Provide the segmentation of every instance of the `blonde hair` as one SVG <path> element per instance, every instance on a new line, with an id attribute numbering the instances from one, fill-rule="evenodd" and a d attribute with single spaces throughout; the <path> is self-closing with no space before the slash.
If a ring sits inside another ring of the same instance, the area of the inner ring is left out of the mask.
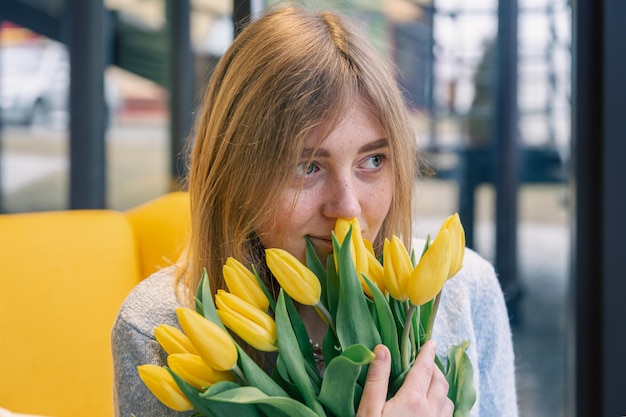
<path id="1" fill-rule="evenodd" d="M 335 127 L 357 93 L 378 118 L 389 139 L 394 182 L 392 205 L 374 245 L 380 251 L 384 237 L 396 234 L 410 244 L 413 182 L 417 171 L 417 154 L 402 95 L 395 81 L 393 70 L 377 53 L 362 34 L 345 18 L 330 12 L 315 12 L 290 5 L 271 9 L 249 25 L 239 34 L 214 71 L 197 122 L 189 173 L 192 231 L 186 259 L 179 277 L 187 290 L 185 297 L 190 304 L 203 269 L 207 269 L 213 293 L 225 287 L 221 269 L 228 257 L 234 257 L 248 266 L 264 267 L 264 252 L 255 228 L 266 223 L 276 208 L 276 203 L 291 179 L 302 152 L 304 139 L 314 131 L 324 137 Z"/>

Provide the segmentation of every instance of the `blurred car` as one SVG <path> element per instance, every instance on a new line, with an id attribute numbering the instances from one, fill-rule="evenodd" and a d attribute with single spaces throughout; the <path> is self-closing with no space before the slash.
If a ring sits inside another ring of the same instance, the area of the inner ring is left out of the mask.
<path id="1" fill-rule="evenodd" d="M 34 127 L 66 127 L 68 123 L 70 74 L 69 54 L 65 45 L 51 40 L 43 39 L 4 46 L 0 50 L 0 116 L 4 124 L 16 124 Z M 107 112 L 110 118 L 120 106 L 119 94 L 116 87 L 105 78 L 105 97 Z"/>

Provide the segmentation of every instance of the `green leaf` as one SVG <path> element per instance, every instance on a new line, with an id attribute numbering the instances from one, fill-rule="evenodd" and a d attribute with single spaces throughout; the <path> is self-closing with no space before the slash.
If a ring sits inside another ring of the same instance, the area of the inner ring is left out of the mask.
<path id="1" fill-rule="evenodd" d="M 386 398 L 390 398 L 395 395 L 402 385 L 406 377 L 406 376 L 410 369 L 410 365 L 407 369 L 404 369 L 400 375 L 392 381 L 390 387 L 389 385 L 388 393 L 388 397 Z"/>
<path id="2" fill-rule="evenodd" d="M 404 324 L 406 317 L 406 305 L 404 302 L 390 298 L 389 300 L 389 304 L 393 314 L 398 334 L 402 334 L 404 328 Z"/>
<path id="3" fill-rule="evenodd" d="M 338 276 L 333 254 L 330 254 L 327 258 L 327 286 L 326 290 L 328 302 L 327 308 L 336 323 L 336 316 L 339 299 L 339 276 Z M 329 327 L 322 342 L 322 349 L 324 353 L 324 359 L 325 363 L 329 363 L 332 359 L 341 353 L 341 346 L 335 332 Z"/>
<path id="4" fill-rule="evenodd" d="M 254 361 L 249 356 L 240 346 L 236 345 L 238 352 L 238 363 L 246 378 L 248 383 L 258 387 L 268 395 L 288 397 L 288 394 Z"/>
<path id="5" fill-rule="evenodd" d="M 370 314 L 357 272 L 351 257 L 350 244 L 352 228 L 350 228 L 344 239 L 344 244 L 340 246 L 333 232 L 333 245 L 338 254 L 339 300 L 336 316 L 336 323 L 337 335 L 342 347 L 350 346 L 354 344 L 361 343 L 371 349 L 381 342 L 380 335 Z"/>
<path id="6" fill-rule="evenodd" d="M 188 383 L 174 372 L 168 367 L 165 367 L 169 372 L 172 376 L 186 398 L 190 401 L 196 410 L 204 414 L 204 415 L 213 417 L 213 416 L 217 417 L 212 409 L 204 402 L 200 396 L 202 392 L 193 386 Z"/>
<path id="7" fill-rule="evenodd" d="M 327 364 L 334 358 L 341 354 L 341 347 L 340 343 L 335 334 L 331 329 L 328 329 L 323 340 L 322 345 L 322 349 L 323 353 L 324 361 Z"/>
<path id="8" fill-rule="evenodd" d="M 279 293 L 275 314 L 276 328 L 279 347 L 279 355 L 284 357 L 285 362 L 289 364 L 288 372 L 291 379 L 296 385 L 304 398 L 306 404 L 320 416 L 324 416 L 325 414 L 321 405 L 317 400 L 312 383 L 308 376 L 305 365 L 305 361 L 301 354 L 299 346 L 287 311 L 285 298 L 288 297 L 282 288 Z"/>
<path id="9" fill-rule="evenodd" d="M 240 386 L 240 385 L 234 382 L 230 381 L 221 381 L 209 387 L 204 393 L 200 394 L 200 396 L 205 397 L 217 394 L 221 392 L 236 388 Z"/>
<path id="10" fill-rule="evenodd" d="M 401 372 L 401 359 L 398 338 L 398 334 L 394 317 L 386 297 L 382 293 L 376 284 L 373 283 L 367 276 L 363 274 L 363 278 L 368 286 L 373 297 L 374 304 L 379 324 L 378 328 L 382 339 L 382 343 L 386 345 L 390 350 L 392 362 L 391 375 L 392 380 L 396 378 Z"/>
<path id="11" fill-rule="evenodd" d="M 326 297 L 326 282 L 327 278 L 326 277 L 327 273 L 317 254 L 308 234 L 305 238 L 306 242 L 305 256 L 306 260 L 306 264 L 309 269 L 317 276 L 320 282 L 322 290 L 321 302 L 328 308 L 328 301 Z"/>
<path id="12" fill-rule="evenodd" d="M 321 379 L 317 370 L 309 336 L 305 326 L 291 298 L 285 296 L 285 303 L 289 317 L 291 321 L 293 330 L 297 340 L 300 351 L 307 363 L 309 365 L 315 369 L 315 374 L 313 381 L 319 390 Z"/>
<path id="13" fill-rule="evenodd" d="M 355 344 L 344 350 L 341 355 L 335 358 L 329 363 L 325 373 L 320 394 L 318 397 L 319 401 L 329 409 L 332 413 L 338 417 L 351 417 L 355 416 L 355 408 L 360 398 L 360 390 L 358 400 L 355 398 L 358 378 L 364 365 L 371 363 L 375 357 L 374 353 L 365 346 L 361 344 Z"/>
<path id="14" fill-rule="evenodd" d="M 228 381 L 224 381 L 213 385 L 206 390 L 203 394 L 199 394 L 205 408 L 209 409 L 211 416 L 220 417 L 231 415 L 235 415 L 238 417 L 261 417 L 261 413 L 257 409 L 255 405 L 242 403 L 217 401 L 212 400 L 214 396 L 240 388 L 241 388 L 238 384 Z"/>
<path id="15" fill-rule="evenodd" d="M 210 284 L 207 271 L 203 268 L 203 273 L 197 290 L 197 294 L 201 294 L 201 300 L 202 310 L 201 314 L 207 319 L 216 324 L 228 333 L 227 329 L 225 327 L 217 314 L 211 291 Z"/>
<path id="16" fill-rule="evenodd" d="M 447 353 L 448 361 L 448 368 L 446 374 L 446 378 L 450 387 L 448 395 L 455 405 L 454 417 L 467 417 L 476 399 L 476 392 L 473 383 L 473 370 L 472 365 L 466 350 L 469 345 L 469 341 L 465 341 L 461 344 L 450 347 Z"/>
<path id="17" fill-rule="evenodd" d="M 203 314 L 202 291 L 203 285 L 203 281 L 208 278 L 207 277 L 208 275 L 206 269 L 203 269 L 203 273 L 202 275 L 199 283 L 196 290 L 195 301 L 195 308 L 197 313 L 202 314 Z"/>
<path id="18" fill-rule="evenodd" d="M 420 325 L 422 330 L 426 329 L 430 320 L 430 317 L 432 313 L 433 307 L 435 301 L 435 297 L 424 305 L 420 306 Z M 420 344 L 423 344 L 425 341 L 425 334 L 423 333 L 420 339 Z"/>
<path id="19" fill-rule="evenodd" d="M 327 257 L 327 271 L 326 288 L 327 308 L 331 315 L 336 318 L 337 307 L 339 302 L 339 278 L 337 273 L 337 269 L 335 265 L 334 257 L 332 254 Z"/>
<path id="20" fill-rule="evenodd" d="M 275 302 L 274 298 L 267 287 L 263 281 L 260 277 L 256 268 L 254 265 L 251 265 L 253 274 L 254 274 L 256 281 L 269 302 L 269 307 L 273 313 L 274 310 L 275 312 Z"/>
<path id="21" fill-rule="evenodd" d="M 295 399 L 301 402 L 304 402 L 302 395 L 298 389 L 298 388 L 292 381 L 289 375 L 289 364 L 287 364 L 282 356 L 278 356 L 274 369 L 272 373 L 272 378 L 288 393 L 290 397 Z"/>
<path id="22" fill-rule="evenodd" d="M 285 415 L 289 416 L 318 417 L 316 413 L 305 405 L 291 398 L 268 396 L 256 387 L 248 386 L 244 387 L 239 387 L 218 393 L 209 397 L 212 402 L 220 402 L 244 405 L 259 405 L 268 406 L 279 411 Z M 238 417 L 242 415 L 238 413 L 231 414 Z"/>
<path id="23" fill-rule="evenodd" d="M 195 305 L 195 309 L 197 313 L 202 314 L 204 310 L 202 301 L 199 298 L 195 297 L 194 296 Z"/>

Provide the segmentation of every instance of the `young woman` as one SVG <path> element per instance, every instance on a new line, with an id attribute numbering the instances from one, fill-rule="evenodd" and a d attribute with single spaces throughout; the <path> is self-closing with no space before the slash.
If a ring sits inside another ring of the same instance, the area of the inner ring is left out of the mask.
<path id="1" fill-rule="evenodd" d="M 337 217 L 358 218 L 364 235 L 380 254 L 384 236 L 399 235 L 407 247 L 412 247 L 412 200 L 418 157 L 405 106 L 392 69 L 377 54 L 361 33 L 345 19 L 330 12 L 318 13 L 295 7 L 278 7 L 251 23 L 236 39 L 215 70 L 198 117 L 189 173 L 192 231 L 186 256 L 176 265 L 159 272 L 142 282 L 130 295 L 120 310 L 112 335 L 115 375 L 116 413 L 120 416 L 154 417 L 183 415 L 164 407 L 139 380 L 136 367 L 145 363 L 165 364 L 165 354 L 155 340 L 153 331 L 161 322 L 177 326 L 174 310 L 179 305 L 193 306 L 193 296 L 203 269 L 208 271 L 212 290 L 226 288 L 221 271 L 228 256 L 258 267 L 269 288 L 277 287 L 265 265 L 263 248 L 282 247 L 304 262 L 305 236 L 310 236 L 322 260 L 331 252 L 330 236 Z M 472 414 L 478 416 L 517 416 L 511 335 L 503 296 L 491 265 L 469 250 L 462 271 L 446 285 L 433 333 L 440 354 L 463 339 L 471 342 L 468 352 L 473 364 L 477 399 Z M 375 348 L 376 360 L 370 365 L 359 416 L 452 416 L 453 406 L 447 398 L 448 383 L 433 362 L 436 347 L 431 342 L 424 347 L 399 393 L 388 401 L 385 397 L 390 366 L 389 352 L 383 345 Z M 320 341 L 326 329 L 323 323 L 313 312 L 300 310 L 313 341 Z"/>

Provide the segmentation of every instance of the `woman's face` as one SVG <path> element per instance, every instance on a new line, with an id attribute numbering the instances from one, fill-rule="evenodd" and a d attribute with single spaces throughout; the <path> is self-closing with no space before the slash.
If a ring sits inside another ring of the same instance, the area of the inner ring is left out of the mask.
<path id="1" fill-rule="evenodd" d="M 393 179 L 389 144 L 384 131 L 378 120 L 367 108 L 361 99 L 357 99 L 333 132 L 320 142 L 320 138 L 313 135 L 305 141 L 305 150 L 298 165 L 294 167 L 293 180 L 284 192 L 273 217 L 268 223 L 259 228 L 258 233 L 265 248 L 278 247 L 286 250 L 305 262 L 305 236 L 309 235 L 322 262 L 332 250 L 331 234 L 337 218 L 358 218 L 364 238 L 373 241 L 388 213 L 392 199 Z"/>

